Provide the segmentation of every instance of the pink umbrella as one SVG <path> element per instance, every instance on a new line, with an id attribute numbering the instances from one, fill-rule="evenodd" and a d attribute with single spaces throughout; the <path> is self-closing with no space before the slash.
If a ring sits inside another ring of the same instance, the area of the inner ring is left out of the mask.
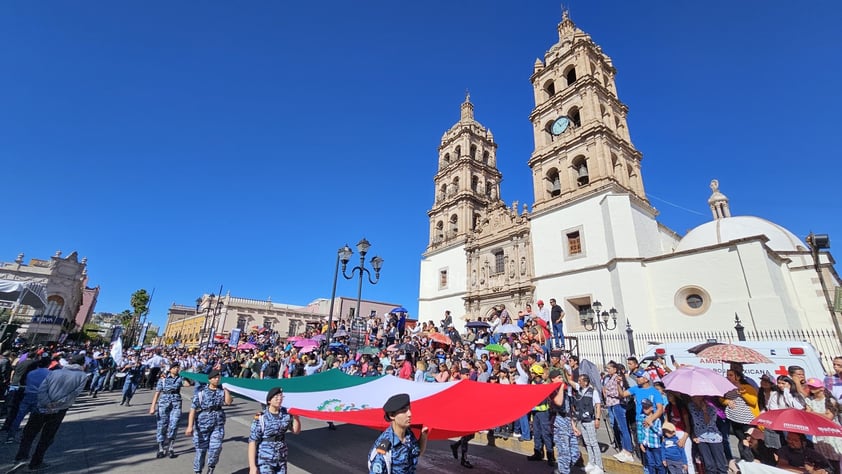
<path id="1" fill-rule="evenodd" d="M 239 344 L 237 347 L 238 350 L 249 350 L 256 349 L 256 347 L 254 344 L 246 342 L 246 343 Z"/>
<path id="2" fill-rule="evenodd" d="M 309 345 L 299 349 L 299 353 L 307 353 L 311 352 L 316 349 L 317 346 Z"/>
<path id="3" fill-rule="evenodd" d="M 286 339 L 288 340 L 286 341 L 290 342 L 294 342 L 304 338 L 297 336 L 292 336 Z"/>
<path id="4" fill-rule="evenodd" d="M 690 366 L 682 366 L 663 377 L 663 381 L 666 389 L 682 393 L 693 396 L 722 396 L 727 392 L 735 389 L 735 386 L 726 378 L 714 371 L 706 368 Z"/>
<path id="5" fill-rule="evenodd" d="M 326 335 L 322 334 L 317 334 L 311 338 L 312 340 L 320 342 L 326 339 Z"/>
<path id="6" fill-rule="evenodd" d="M 294 347 L 298 348 L 302 348 L 308 346 L 318 346 L 319 342 L 312 339 L 299 339 L 294 343 Z"/>

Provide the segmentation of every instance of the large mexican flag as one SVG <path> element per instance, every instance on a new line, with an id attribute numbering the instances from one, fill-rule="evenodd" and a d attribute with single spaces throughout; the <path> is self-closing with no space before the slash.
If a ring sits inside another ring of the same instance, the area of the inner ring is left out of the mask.
<path id="1" fill-rule="evenodd" d="M 521 385 L 505 385 L 475 382 L 466 380 L 446 383 L 429 383 L 409 381 L 392 376 L 368 377 L 351 376 L 335 369 L 305 377 L 263 380 L 222 377 L 222 385 L 233 393 L 264 403 L 266 395 L 271 387 L 281 387 L 284 391 L 284 405 L 294 414 L 310 418 L 354 424 L 383 430 L 387 425 L 382 408 L 387 399 L 395 394 L 406 393 L 410 395 L 413 425 L 429 426 L 429 439 L 452 438 L 503 425 L 517 419 L 547 398 L 559 384 Z M 182 376 L 201 382 L 207 382 L 206 375 L 183 371 Z"/>

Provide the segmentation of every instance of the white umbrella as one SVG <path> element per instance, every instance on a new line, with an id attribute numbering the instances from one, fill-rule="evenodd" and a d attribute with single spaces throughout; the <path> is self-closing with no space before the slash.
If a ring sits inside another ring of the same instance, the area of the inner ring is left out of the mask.
<path id="1" fill-rule="evenodd" d="M 516 324 L 504 324 L 497 327 L 494 331 L 495 334 L 508 333 L 520 333 L 524 331 Z"/>

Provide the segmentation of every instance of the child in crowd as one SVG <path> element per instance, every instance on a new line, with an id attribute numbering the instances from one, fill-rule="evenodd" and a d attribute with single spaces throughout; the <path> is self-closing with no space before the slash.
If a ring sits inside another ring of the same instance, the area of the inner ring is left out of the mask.
<path id="1" fill-rule="evenodd" d="M 661 438 L 662 434 L 661 427 L 662 425 L 660 419 L 655 419 L 649 426 L 645 426 L 645 419 L 653 414 L 654 409 L 652 401 L 647 398 L 640 401 L 643 412 L 637 418 L 637 434 L 640 447 L 644 454 L 643 462 L 647 469 L 648 474 L 666 474 L 666 471 L 663 460 L 663 450 Z"/>
<path id="2" fill-rule="evenodd" d="M 667 422 L 662 425 L 663 441 L 663 463 L 667 470 L 668 474 L 683 474 L 687 472 L 688 468 L 688 462 L 685 450 L 680 444 L 687 443 L 688 434 L 683 432 L 679 432 L 672 423 Z"/>

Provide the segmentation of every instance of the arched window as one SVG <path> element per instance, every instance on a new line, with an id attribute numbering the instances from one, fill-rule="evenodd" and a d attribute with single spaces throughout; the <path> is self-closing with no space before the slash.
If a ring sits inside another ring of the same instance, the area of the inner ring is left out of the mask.
<path id="1" fill-rule="evenodd" d="M 574 127 L 581 127 L 581 120 L 580 115 L 579 108 L 574 106 L 569 110 L 567 115 Z"/>
<path id="2" fill-rule="evenodd" d="M 474 213 L 473 218 L 472 230 L 476 230 L 479 226 L 481 218 L 481 214 L 479 213 Z"/>
<path id="3" fill-rule="evenodd" d="M 451 158 L 449 153 L 446 153 L 444 156 L 443 162 L 445 167 L 446 166 L 449 165 L 451 161 Z"/>
<path id="4" fill-rule="evenodd" d="M 442 221 L 437 221 L 436 226 L 435 241 L 439 242 L 443 240 L 444 238 L 444 225 Z"/>
<path id="5" fill-rule="evenodd" d="M 622 176 L 618 173 L 621 171 L 622 166 L 616 154 L 612 153 L 611 154 L 612 170 L 614 175 L 617 176 Z"/>
<path id="6" fill-rule="evenodd" d="M 456 146 L 455 151 L 455 158 L 453 159 L 457 160 L 461 158 L 461 146 Z"/>
<path id="7" fill-rule="evenodd" d="M 52 295 L 48 297 L 47 302 L 48 303 L 46 309 L 43 314 L 49 316 L 55 316 L 59 317 L 61 316 L 64 304 L 64 299 L 60 296 L 56 295 Z"/>
<path id="8" fill-rule="evenodd" d="M 553 120 L 549 120 L 546 124 L 544 128 L 547 138 L 547 144 L 551 143 L 556 140 L 556 136 L 552 134 L 552 130 Z"/>
<path id="9" fill-rule="evenodd" d="M 479 178 L 475 175 L 473 175 L 471 179 L 471 189 L 473 192 L 477 192 L 478 188 Z"/>
<path id="10" fill-rule="evenodd" d="M 438 201 L 442 200 L 446 197 L 447 189 L 447 185 L 448 184 L 444 183 L 440 186 L 439 192 L 436 196 L 436 200 Z"/>
<path id="11" fill-rule="evenodd" d="M 572 85 L 577 79 L 576 71 L 574 66 L 570 66 L 564 73 L 566 80 L 568 86 Z"/>
<path id="12" fill-rule="evenodd" d="M 450 228 L 451 235 L 455 236 L 458 232 L 458 218 L 456 214 L 452 214 L 450 218 L 450 225 L 449 230 Z"/>
<path id="13" fill-rule="evenodd" d="M 458 193 L 460 188 L 459 187 L 459 178 L 458 176 L 453 178 L 451 188 L 451 193 Z"/>
<path id="14" fill-rule="evenodd" d="M 482 157 L 483 161 L 483 164 L 488 165 L 489 163 L 489 153 L 486 149 L 485 151 L 484 149 Z"/>
<path id="15" fill-rule="evenodd" d="M 589 184 L 589 172 L 587 164 L 587 160 L 584 156 L 580 156 L 575 157 L 572 163 L 572 169 L 574 176 L 577 185 L 581 187 Z"/>
<path id="16" fill-rule="evenodd" d="M 477 159 L 476 158 L 477 147 L 475 145 L 471 145 L 470 148 L 470 158 L 473 160 Z"/>
<path id="17" fill-rule="evenodd" d="M 493 185 L 494 184 L 490 181 L 486 181 L 485 192 L 486 197 L 490 197 L 491 196 L 491 192 Z"/>
<path id="18" fill-rule="evenodd" d="M 556 168 L 552 168 L 546 173 L 547 185 L 547 190 L 550 197 L 560 196 L 560 179 L 558 171 Z"/>
<path id="19" fill-rule="evenodd" d="M 554 81 L 551 79 L 544 84 L 543 89 L 546 94 L 546 98 L 550 98 L 554 96 L 556 92 Z"/>

